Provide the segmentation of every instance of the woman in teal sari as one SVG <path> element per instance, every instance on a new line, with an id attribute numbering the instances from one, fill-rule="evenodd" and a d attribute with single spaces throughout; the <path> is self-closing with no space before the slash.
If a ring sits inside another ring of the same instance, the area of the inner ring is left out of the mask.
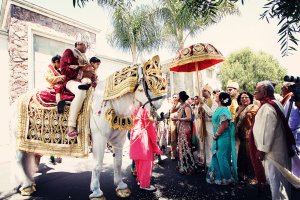
<path id="1" fill-rule="evenodd" d="M 231 100 L 229 94 L 222 92 L 216 95 L 216 102 L 218 103 L 218 107 L 212 117 L 213 131 L 214 132 L 212 150 L 212 160 L 207 172 L 206 181 L 211 184 L 227 185 L 233 182 L 237 181 L 237 166 L 235 145 L 234 126 L 232 120 L 232 116 L 227 106 L 231 105 Z"/>

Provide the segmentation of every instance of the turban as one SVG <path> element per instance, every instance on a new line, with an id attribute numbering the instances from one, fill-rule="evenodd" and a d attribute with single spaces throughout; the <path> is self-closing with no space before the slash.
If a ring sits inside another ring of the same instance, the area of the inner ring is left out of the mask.
<path id="1" fill-rule="evenodd" d="M 209 92 L 211 95 L 213 91 L 212 87 L 210 87 L 207 83 L 203 88 L 203 90 L 205 90 Z"/>
<path id="2" fill-rule="evenodd" d="M 239 88 L 239 86 L 237 82 L 232 82 L 234 81 L 229 80 L 227 84 L 227 88 L 234 88 L 238 90 Z"/>
<path id="3" fill-rule="evenodd" d="M 85 32 L 87 33 L 78 33 L 76 36 L 76 42 L 80 43 L 83 42 L 81 43 L 85 43 L 89 44 L 90 42 L 90 37 L 89 33 Z"/>

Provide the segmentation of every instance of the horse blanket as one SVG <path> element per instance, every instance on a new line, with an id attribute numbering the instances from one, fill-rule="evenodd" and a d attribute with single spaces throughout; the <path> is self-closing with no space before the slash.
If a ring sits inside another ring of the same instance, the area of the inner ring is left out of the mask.
<path id="1" fill-rule="evenodd" d="M 66 138 L 68 117 L 69 113 L 69 105 L 65 105 L 64 114 L 58 115 L 56 104 L 45 104 L 41 100 L 38 91 L 30 92 L 25 94 L 19 98 L 18 105 L 17 137 L 17 148 L 24 151 L 45 155 L 52 155 L 76 157 L 87 157 L 89 152 L 90 138 L 90 116 L 92 96 L 93 91 L 91 88 L 88 92 L 77 120 L 77 129 L 79 134 L 77 138 L 69 140 Z"/>

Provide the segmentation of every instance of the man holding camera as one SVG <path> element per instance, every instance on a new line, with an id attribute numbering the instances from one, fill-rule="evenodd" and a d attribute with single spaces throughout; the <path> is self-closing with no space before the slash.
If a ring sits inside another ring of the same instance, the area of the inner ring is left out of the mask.
<path id="1" fill-rule="evenodd" d="M 289 126 L 290 127 L 294 137 L 295 138 L 296 146 L 299 150 L 300 147 L 300 121 L 299 106 L 296 105 L 298 104 L 299 105 L 300 101 L 297 101 L 297 99 L 292 91 L 294 91 L 290 88 L 295 87 L 295 83 L 293 82 L 284 82 L 281 91 L 284 98 L 281 102 L 284 108 L 284 113 L 286 118 L 287 118 Z M 296 176 L 300 178 L 300 156 L 296 154 L 292 158 L 292 173 Z"/>

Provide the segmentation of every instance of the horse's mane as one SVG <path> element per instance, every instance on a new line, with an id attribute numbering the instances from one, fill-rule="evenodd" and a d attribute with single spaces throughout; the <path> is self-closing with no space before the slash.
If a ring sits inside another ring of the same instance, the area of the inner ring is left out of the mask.
<path id="1" fill-rule="evenodd" d="M 121 96 L 107 101 L 106 104 L 110 104 L 110 106 L 114 109 L 117 114 L 120 114 L 126 116 L 130 116 L 132 113 L 139 105 L 137 101 L 135 101 L 134 92 L 130 92 Z M 98 112 L 101 110 L 103 102 L 104 102 L 104 92 L 107 79 L 101 81 L 100 82 L 99 80 L 94 92 L 93 103 L 93 113 Z"/>

